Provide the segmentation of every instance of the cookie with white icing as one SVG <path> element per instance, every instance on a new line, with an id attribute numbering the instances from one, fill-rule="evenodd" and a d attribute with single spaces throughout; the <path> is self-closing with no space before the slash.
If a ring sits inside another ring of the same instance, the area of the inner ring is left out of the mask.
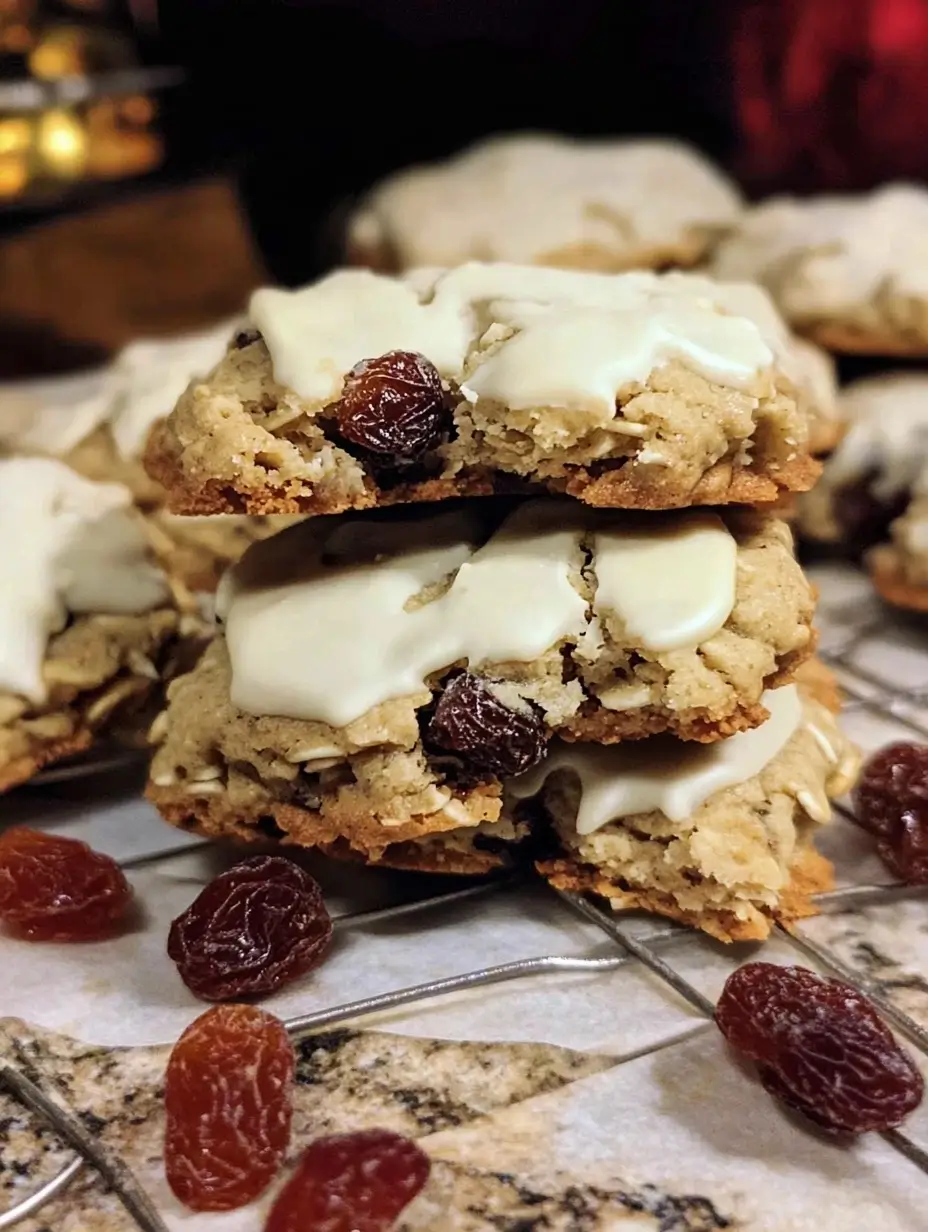
<path id="1" fill-rule="evenodd" d="M 287 519 L 224 519 L 213 523 L 200 518 L 184 523 L 160 511 L 166 497 L 162 488 L 145 473 L 141 458 L 152 425 L 166 416 L 192 379 L 209 371 L 222 357 L 236 322 L 228 320 L 208 331 L 164 340 L 141 340 L 126 347 L 107 370 L 87 376 L 9 386 L 0 392 L 0 453 L 59 457 L 78 473 L 98 482 L 117 482 L 129 488 L 137 505 L 152 519 L 161 555 L 173 573 L 192 589 L 213 591 L 225 566 L 237 559 L 250 542 L 283 527 Z"/>
<path id="2" fill-rule="evenodd" d="M 169 686 L 169 707 L 157 723 L 149 795 L 168 819 L 185 825 L 191 817 L 208 832 L 255 837 L 265 816 L 303 845 L 344 845 L 369 855 L 444 833 L 504 821 L 503 780 L 541 757 L 552 738 L 607 744 L 669 731 L 694 743 L 729 743 L 721 738 L 765 724 L 773 698 L 812 650 L 813 595 L 792 554 L 790 534 L 782 524 L 754 513 L 680 512 L 637 516 L 549 501 L 519 505 L 501 520 L 493 502 L 479 502 L 422 516 L 315 519 L 251 548 L 221 586 L 217 604 L 223 631 L 191 673 Z"/>
<path id="3" fill-rule="evenodd" d="M 231 350 L 204 382 L 193 382 L 168 420 L 154 428 L 146 456 L 149 473 L 167 488 L 176 513 L 319 513 L 498 491 L 564 491 L 591 505 L 651 509 L 734 502 L 756 504 L 811 485 L 820 469 L 810 454 L 808 400 L 772 309 L 762 321 L 759 291 L 745 286 L 721 286 L 697 275 L 636 273 L 607 275 L 509 265 L 473 264 L 396 279 L 363 271 L 340 271 L 300 291 L 261 290 L 253 295 L 249 316 L 256 331 Z M 406 356 L 404 370 L 389 367 L 396 351 Z"/>
<path id="4" fill-rule="evenodd" d="M 745 213 L 734 232 L 718 246 L 711 268 L 718 279 L 749 279 L 767 287 L 790 326 L 834 351 L 878 355 L 928 355 L 928 188 L 906 184 L 892 184 L 865 195 L 769 199 Z"/>
<path id="5" fill-rule="evenodd" d="M 822 478 L 813 490 L 802 495 L 799 504 L 798 527 L 804 538 L 820 543 L 839 546 L 855 555 L 889 538 L 891 523 L 906 510 L 928 464 L 928 375 L 900 372 L 865 378 L 848 385 L 841 393 L 840 408 L 846 427 L 844 437 L 825 463 Z"/>
<path id="6" fill-rule="evenodd" d="M 670 140 L 580 140 L 544 134 L 512 134 L 484 140 L 445 162 L 403 170 L 373 188 L 349 222 L 347 240 L 348 260 L 383 270 L 400 271 L 419 266 L 452 266 L 471 260 L 503 261 L 612 272 L 630 269 L 696 265 L 721 235 L 735 224 L 744 206 L 736 186 L 694 149 Z"/>
<path id="7" fill-rule="evenodd" d="M 213 837 L 265 840 L 270 829 L 290 843 L 319 847 L 339 857 L 431 872 L 484 872 L 551 845 L 547 825 L 553 823 L 559 853 L 545 858 L 539 867 L 557 886 L 591 888 L 611 899 L 614 908 L 643 907 L 699 927 L 724 940 L 762 939 L 776 918 L 796 918 L 813 912 L 810 895 L 829 886 L 831 868 L 811 847 L 811 833 L 829 818 L 828 798 L 849 789 L 856 769 L 856 757 L 828 710 L 790 685 L 767 696 L 771 716 L 763 726 L 712 745 L 684 744 L 662 735 L 640 744 L 608 746 L 551 742 L 546 760 L 525 774 L 497 783 L 443 784 L 418 803 L 430 812 L 371 820 L 388 782 L 401 809 L 416 801 L 406 790 L 417 769 L 403 754 L 356 761 L 354 777 L 331 769 L 328 790 L 323 775 L 296 775 L 281 756 L 255 750 L 256 736 L 268 736 L 262 720 L 254 720 L 251 740 L 233 739 L 222 752 L 228 756 L 236 742 L 242 769 L 223 764 L 213 732 L 187 733 L 187 781 L 167 780 L 166 768 L 180 747 L 176 724 L 170 724 L 166 743 L 156 757 L 148 796 L 167 820 Z M 216 663 L 176 683 L 173 704 L 214 703 L 206 676 Z M 191 683 L 199 675 L 199 697 Z"/>
<path id="8" fill-rule="evenodd" d="M 152 700 L 185 627 L 198 623 L 191 611 L 187 623 L 149 544 L 143 520 L 132 507 L 130 491 L 119 485 L 94 483 L 78 475 L 58 460 L 39 458 L 0 459 L 0 535 L 4 544 L 0 565 L 0 792 L 28 779 L 49 763 L 89 747 L 96 739 L 133 726 L 132 718 Z"/>

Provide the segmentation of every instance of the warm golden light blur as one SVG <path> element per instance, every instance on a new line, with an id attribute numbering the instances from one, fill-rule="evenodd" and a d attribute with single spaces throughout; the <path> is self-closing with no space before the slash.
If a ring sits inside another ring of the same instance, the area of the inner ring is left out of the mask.
<path id="1" fill-rule="evenodd" d="M 150 100 L 141 96 L 134 96 L 130 98 L 102 100 L 88 108 L 87 121 L 89 144 L 89 174 L 94 177 L 108 179 L 140 174 L 157 166 L 163 156 L 163 145 L 159 136 L 148 129 L 147 125 L 154 116 L 154 107 Z"/>
<path id="2" fill-rule="evenodd" d="M 34 33 L 32 22 L 36 5 L 34 0 L 0 0 L 0 54 L 24 54 L 32 44 Z"/>
<path id="3" fill-rule="evenodd" d="M 33 133 L 31 121 L 17 118 L 0 121 L 0 200 L 13 198 L 22 194 L 29 182 L 29 156 Z"/>
<path id="4" fill-rule="evenodd" d="M 35 148 L 39 172 L 57 179 L 75 179 L 83 175 L 88 163 L 88 145 L 86 128 L 74 113 L 63 109 L 57 109 L 42 114 L 37 121 L 36 144 Z"/>
<path id="5" fill-rule="evenodd" d="M 48 197 L 79 181 L 108 180 L 144 174 L 159 166 L 165 154 L 162 138 L 153 128 L 158 109 L 154 99 L 142 94 L 100 98 L 69 108 L 57 108 L 32 116 L 0 114 L 0 202 L 23 197 Z M 88 76 L 133 66 L 136 61 L 132 45 L 123 32 L 98 25 L 81 25 L 79 16 L 43 28 L 37 19 L 36 0 L 0 0 L 0 56 L 18 42 L 28 54 L 27 65 L 30 77 L 46 82 L 74 76 Z M 70 8 L 90 12 L 109 11 L 107 0 L 79 0 Z"/>
<path id="6" fill-rule="evenodd" d="M 87 70 L 87 33 L 78 27 L 62 26 L 41 35 L 28 58 L 28 67 L 35 76 L 44 80 L 53 80 L 72 75 L 80 75 Z"/>

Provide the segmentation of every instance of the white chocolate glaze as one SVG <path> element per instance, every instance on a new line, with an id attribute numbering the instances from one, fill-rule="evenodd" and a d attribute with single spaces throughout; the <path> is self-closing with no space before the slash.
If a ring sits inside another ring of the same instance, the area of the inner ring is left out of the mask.
<path id="1" fill-rule="evenodd" d="M 58 460 L 38 458 L 0 459 L 0 540 L 5 545 L 0 559 L 0 688 L 40 703 L 46 694 L 41 670 L 49 636 L 63 627 L 69 613 L 142 613 L 167 600 L 169 592 L 163 575 L 151 562 L 145 535 L 132 514 L 130 493 L 120 485 L 95 483 L 80 477 Z"/>
<path id="2" fill-rule="evenodd" d="M 431 360 L 445 379 L 461 385 L 464 398 L 483 397 L 515 407 L 567 407 L 614 419 L 616 397 L 623 385 L 645 381 L 653 370 L 673 359 L 680 359 L 721 383 L 742 388 L 773 363 L 774 352 L 755 320 L 727 306 L 730 293 L 706 280 L 641 273 L 602 275 L 515 265 L 471 263 L 445 273 L 416 271 L 402 280 L 362 271 L 339 271 L 297 292 L 263 289 L 253 295 L 249 314 L 268 344 L 276 380 L 305 399 L 324 405 L 339 397 L 345 375 L 358 363 L 393 349 L 417 351 Z M 493 338 L 495 346 L 473 353 L 479 340 Z"/>
<path id="3" fill-rule="evenodd" d="M 225 321 L 211 330 L 170 339 L 138 340 L 122 350 L 108 369 L 87 377 L 37 383 L 19 389 L 12 387 L 0 397 L 0 444 L 10 450 L 63 457 L 103 425 L 108 425 L 119 455 L 127 461 L 141 456 L 153 423 L 167 416 L 192 379 L 207 375 L 222 357 L 235 322 Z"/>
<path id="4" fill-rule="evenodd" d="M 435 527 L 438 546 L 397 549 L 387 561 L 325 563 L 326 548 L 303 570 L 299 581 L 268 589 L 236 590 L 236 571 L 220 599 L 232 667 L 231 701 L 245 711 L 322 721 L 343 727 L 382 701 L 422 692 L 426 675 L 464 659 L 475 667 L 484 661 L 532 660 L 570 633 L 579 633 L 585 622 L 586 603 L 569 582 L 578 549 L 577 534 L 552 526 L 543 514 L 534 519 L 530 507 L 517 513 L 487 544 L 476 550 L 451 520 Z M 417 594 L 453 575 L 451 587 L 433 601 L 414 604 Z M 363 523 L 347 524 L 340 533 L 363 536 Z"/>
<path id="5" fill-rule="evenodd" d="M 359 270 L 343 270 L 296 292 L 264 287 L 251 295 L 249 318 L 261 332 L 271 354 L 275 379 L 304 398 L 326 404 L 339 396 L 345 375 L 359 362 L 396 350 L 416 351 L 427 356 L 443 375 L 450 375 L 460 367 L 468 335 L 465 323 L 421 303 L 412 289 L 400 281 Z"/>
<path id="6" fill-rule="evenodd" d="M 658 652 L 696 646 L 722 629 L 735 604 L 737 544 L 718 515 L 701 511 L 687 511 L 669 518 L 643 519 L 632 529 L 594 531 L 592 546 L 597 585 L 592 609 L 599 615 L 617 617 L 628 634 L 646 648 Z"/>
<path id="7" fill-rule="evenodd" d="M 791 685 L 765 692 L 763 702 L 771 716 L 761 727 L 709 744 L 685 743 L 666 736 L 656 736 L 646 741 L 606 746 L 553 742 L 548 757 L 539 766 L 507 783 L 507 790 L 516 800 L 536 795 L 550 776 L 559 771 L 569 771 L 579 778 L 581 793 L 576 823 L 577 833 L 585 836 L 616 820 L 651 812 L 660 812 L 672 822 L 683 823 L 715 793 L 737 785 L 759 774 L 787 743 L 802 721 L 802 707 L 797 688 Z"/>
<path id="8" fill-rule="evenodd" d="M 928 194 L 923 187 L 897 182 L 865 195 L 831 195 L 803 199 L 775 197 L 747 212 L 730 238 L 722 243 L 714 256 L 713 273 L 721 279 L 755 280 L 769 286 L 788 318 L 827 317 L 873 299 L 887 285 L 899 294 L 922 298 L 928 295 Z"/>
<path id="9" fill-rule="evenodd" d="M 73 449 L 105 421 L 112 396 L 109 370 L 101 370 L 90 374 L 8 384 L 0 389 L 0 447 L 6 450 L 62 456 Z"/>
<path id="10" fill-rule="evenodd" d="M 227 577 L 218 595 L 232 666 L 231 701 L 245 712 L 320 721 L 343 727 L 382 702 L 422 692 L 428 675 L 463 661 L 476 670 L 483 663 L 531 662 L 570 637 L 578 640 L 590 625 L 589 604 L 580 592 L 584 544 L 593 549 L 593 574 L 599 579 L 592 605 L 597 615 L 640 634 L 642 646 L 692 647 L 724 626 L 735 602 L 736 544 L 728 529 L 714 514 L 685 512 L 646 519 L 590 512 L 570 502 L 540 501 L 522 505 L 485 541 L 473 519 L 456 513 L 406 523 L 344 521 L 331 531 L 309 522 L 255 546 Z"/>
<path id="11" fill-rule="evenodd" d="M 541 133 L 516 134 L 488 138 L 442 163 L 405 169 L 376 186 L 351 224 L 350 238 L 360 245 L 386 244 L 404 266 L 425 263 L 452 265 L 475 256 L 542 264 L 571 249 L 599 251 L 602 260 L 636 264 L 705 230 L 710 234 L 732 225 L 742 208 L 737 189 L 695 151 L 680 143 L 666 140 L 579 140 Z"/>
<path id="12" fill-rule="evenodd" d="M 225 321 L 209 330 L 172 339 L 142 340 L 132 343 L 119 354 L 112 369 L 113 399 L 107 417 L 119 454 L 126 459 L 138 458 L 144 450 L 150 430 L 156 422 L 169 414 L 191 380 L 206 376 L 222 357 L 235 322 Z"/>

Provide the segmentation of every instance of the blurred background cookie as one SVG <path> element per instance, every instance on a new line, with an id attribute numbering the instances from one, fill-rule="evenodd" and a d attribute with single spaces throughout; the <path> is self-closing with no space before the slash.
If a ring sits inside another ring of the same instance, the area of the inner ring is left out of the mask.
<path id="1" fill-rule="evenodd" d="M 470 260 L 504 261 L 604 271 L 695 265 L 741 214 L 742 198 L 736 186 L 695 149 L 674 141 L 577 140 L 545 134 L 509 134 L 482 141 L 443 163 L 408 168 L 387 178 L 368 194 L 348 224 L 347 249 L 349 260 L 389 271 L 421 266 L 451 266 Z"/>

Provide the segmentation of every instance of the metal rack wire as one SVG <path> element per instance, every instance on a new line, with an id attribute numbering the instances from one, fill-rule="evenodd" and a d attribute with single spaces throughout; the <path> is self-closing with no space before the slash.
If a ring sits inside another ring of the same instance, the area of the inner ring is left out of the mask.
<path id="1" fill-rule="evenodd" d="M 699 1013 L 703 1020 L 669 1038 L 636 1048 L 613 1060 L 617 1066 L 655 1052 L 677 1047 L 712 1028 L 714 1005 L 675 966 L 672 958 L 700 935 L 680 925 L 656 922 L 644 934 L 630 930 L 622 918 L 607 913 L 586 896 L 551 890 L 550 894 L 604 933 L 616 946 L 615 954 L 546 955 L 512 961 L 430 981 L 288 1019 L 285 1024 L 293 1039 L 401 1006 L 409 1006 L 463 990 L 563 971 L 601 973 L 641 964 Z M 167 1232 L 166 1225 L 125 1164 L 87 1131 L 83 1124 L 46 1095 L 39 1085 L 7 1063 L 0 1063 L 0 1083 L 50 1126 L 76 1153 L 60 1172 L 0 1216 L 0 1232 L 39 1212 L 51 1199 L 63 1193 L 84 1168 L 93 1168 L 103 1177 L 142 1232 Z M 928 725 L 916 714 L 926 694 L 901 689 L 857 664 L 857 652 L 878 626 L 866 624 L 822 657 L 838 672 L 851 710 L 860 708 L 900 724 L 907 732 L 928 740 Z M 834 950 L 811 939 L 806 932 L 779 927 L 779 935 L 797 951 L 797 956 L 856 986 L 876 1003 L 885 1018 L 916 1049 L 928 1058 L 928 1030 L 888 999 L 881 987 L 849 967 Z M 479 896 L 512 893 L 523 879 L 518 876 L 485 881 L 460 889 L 374 910 L 340 916 L 335 922 L 338 931 L 442 909 Z M 925 896 L 928 892 L 894 884 L 848 886 L 819 896 L 819 905 L 824 912 L 842 912 L 864 905 L 891 903 L 902 896 Z M 882 1133 L 881 1137 L 928 1176 L 928 1143 L 920 1144 L 898 1129 Z M 124 868 L 165 861 L 192 850 L 188 843 L 157 854 L 123 862 Z"/>

